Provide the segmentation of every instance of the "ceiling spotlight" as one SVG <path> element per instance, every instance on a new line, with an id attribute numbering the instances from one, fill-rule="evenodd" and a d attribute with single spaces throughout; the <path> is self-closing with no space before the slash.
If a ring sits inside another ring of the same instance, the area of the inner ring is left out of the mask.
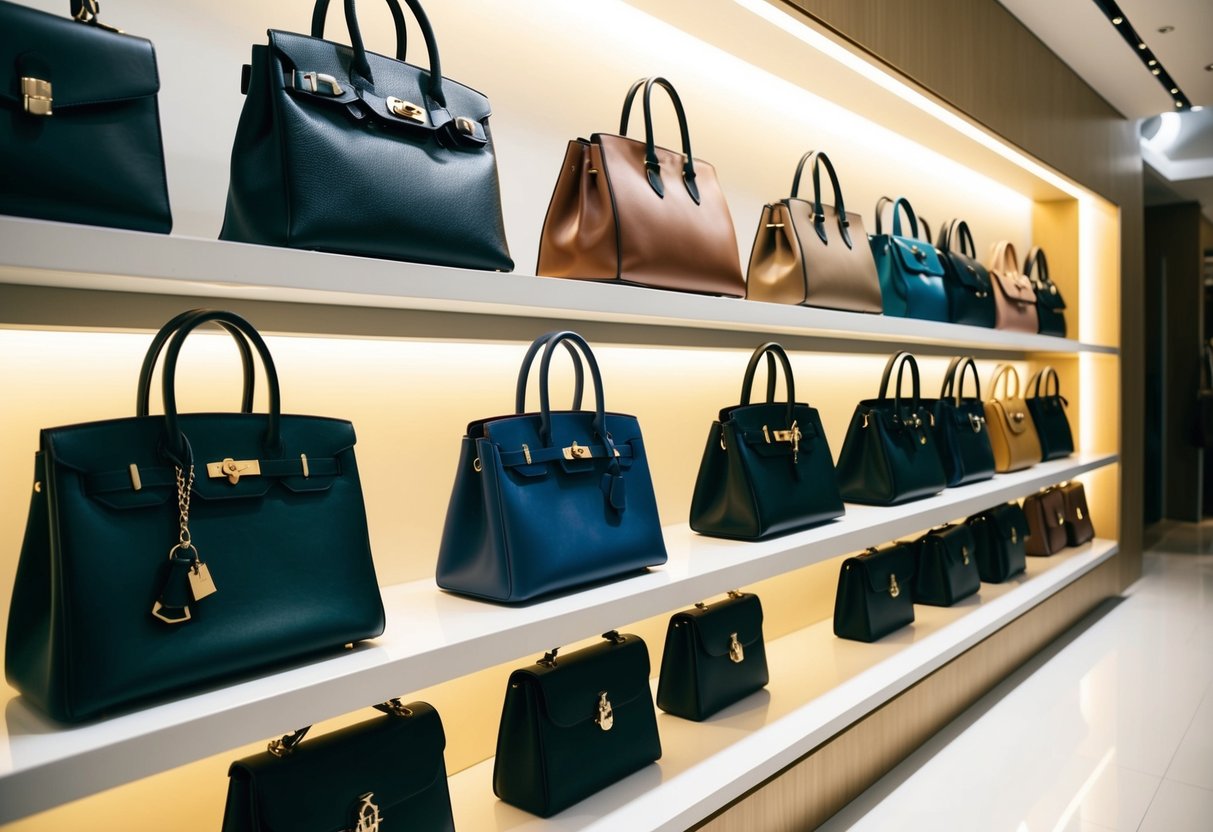
<path id="1" fill-rule="evenodd" d="M 1120 16 L 1112 18 L 1112 23 L 1115 25 L 1119 25 L 1123 22 L 1124 18 Z"/>
<path id="2" fill-rule="evenodd" d="M 1177 87 L 1173 87 L 1170 89 L 1170 93 L 1174 95 L 1174 94 L 1178 94 L 1179 91 Z"/>
<path id="3" fill-rule="evenodd" d="M 1148 62 L 1148 66 L 1152 67 L 1156 65 L 1158 60 L 1154 59 L 1150 59 Z"/>
<path id="4" fill-rule="evenodd" d="M 1171 25 L 1165 25 L 1158 28 L 1157 32 L 1161 34 L 1166 34 L 1174 31 L 1175 27 Z"/>
<path id="5" fill-rule="evenodd" d="M 1153 68 L 1155 69 L 1151 70 L 1153 75 L 1157 76 L 1160 74 L 1161 70 L 1157 68 Z"/>
<path id="6" fill-rule="evenodd" d="M 1202 105 L 1194 105 L 1189 109 L 1193 112 L 1198 112 L 1203 110 L 1204 109 Z"/>
<path id="7" fill-rule="evenodd" d="M 1139 42 L 1137 48 L 1140 50 L 1144 50 L 1148 47 L 1147 46 L 1144 42 Z"/>
<path id="8" fill-rule="evenodd" d="M 1176 108 L 1182 108 L 1183 106 L 1183 102 L 1181 101 L 1176 101 L 1175 104 Z"/>

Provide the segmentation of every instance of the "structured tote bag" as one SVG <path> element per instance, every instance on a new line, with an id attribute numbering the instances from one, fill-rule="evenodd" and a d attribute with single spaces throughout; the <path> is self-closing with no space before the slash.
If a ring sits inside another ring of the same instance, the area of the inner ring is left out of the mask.
<path id="1" fill-rule="evenodd" d="M 751 252 L 746 285 L 747 299 L 871 313 L 882 312 L 881 289 L 861 215 L 846 211 L 841 188 L 833 166 L 824 152 L 811 151 L 800 158 L 793 180 L 790 197 L 764 206 Z M 813 196 L 811 201 L 798 197 L 802 175 L 811 161 Z M 820 175 L 823 166 L 833 188 L 834 206 L 822 202 Z"/>
<path id="2" fill-rule="evenodd" d="M 859 402 L 850 423 L 837 466 L 838 477 L 843 498 L 851 502 L 879 505 L 893 505 L 936 494 L 946 486 L 946 478 L 936 441 L 930 426 L 930 413 L 921 401 L 919 369 L 914 357 L 906 352 L 898 352 L 886 364 L 877 398 Z M 911 371 L 911 395 L 903 398 L 902 387 L 904 372 L 907 365 Z M 897 375 L 892 398 L 888 394 L 893 367 L 897 365 Z"/>
<path id="3" fill-rule="evenodd" d="M 1028 523 L 1029 535 L 1026 546 L 1026 554 L 1036 556 L 1051 556 L 1067 546 L 1065 518 L 1065 497 L 1059 488 L 1053 487 L 1027 497 L 1022 505 Z"/>
<path id="4" fill-rule="evenodd" d="M 488 99 L 482 94 L 443 76 L 435 36 L 419 0 L 404 0 L 414 14 L 428 50 L 428 71 L 404 62 L 404 16 L 397 0 L 389 0 L 396 26 L 396 59 L 366 51 L 352 0 L 343 0 L 351 47 L 322 39 L 328 0 L 316 0 L 310 36 L 270 29 L 268 45 L 253 47 L 252 64 L 245 71 L 245 100 L 232 151 L 231 178 L 221 239 L 505 272 L 513 268 L 505 237 Z"/>
<path id="5" fill-rule="evenodd" d="M 685 719 L 701 721 L 764 687 L 769 680 L 762 629 L 763 614 L 758 595 L 730 590 L 726 599 L 710 605 L 698 602 L 692 609 L 676 613 L 669 621 L 662 659 L 656 703 L 663 711 Z"/>
<path id="6" fill-rule="evenodd" d="M 1042 460 L 1041 444 L 1033 422 L 1028 412 L 1027 404 L 1021 396 L 1018 372 L 1012 365 L 998 365 L 990 384 L 991 393 L 984 406 L 987 426 L 994 455 L 996 472 L 1003 473 L 1019 470 L 1035 465 Z M 1000 380 L 1003 385 L 1003 396 L 998 396 L 998 387 Z M 1013 377 L 1014 389 L 1010 388 Z"/>
<path id="7" fill-rule="evenodd" d="M 1193 441 L 1196 446 L 1207 449 L 1213 449 L 1213 345 L 1207 342 L 1202 344 L 1199 383 L 1196 395 L 1193 429 Z"/>
<path id="8" fill-rule="evenodd" d="M 172 224 L 167 187 L 157 99 L 160 84 L 154 48 L 148 40 L 123 33 L 98 21 L 98 0 L 70 0 L 72 20 L 0 0 L 0 114 L 0 214 L 162 233 L 169 232 Z"/>
<path id="9" fill-rule="evenodd" d="M 871 548 L 863 555 L 846 558 L 841 567 L 835 602 L 833 625 L 835 635 L 841 638 L 866 642 L 873 642 L 915 621 L 912 592 L 915 565 L 913 548 L 907 543 L 897 543 L 882 550 Z"/>
<path id="10" fill-rule="evenodd" d="M 996 506 L 969 518 L 966 523 L 973 535 L 977 548 L 977 562 L 981 581 L 989 583 L 1002 583 L 1026 570 L 1026 542 L 1029 536 L 1028 522 L 1023 510 L 1018 503 L 1012 502 Z"/>
<path id="11" fill-rule="evenodd" d="M 1091 519 L 1084 488 L 1081 482 L 1071 482 L 1058 486 L 1064 499 L 1065 511 L 1065 527 L 1068 546 L 1076 546 L 1090 541 L 1096 536 Z"/>
<path id="12" fill-rule="evenodd" d="M 714 168 L 707 161 L 693 158 L 686 116 L 680 99 L 671 82 L 657 76 L 635 82 L 626 96 L 618 134 L 595 133 L 588 139 L 570 140 L 542 229 L 537 271 L 540 275 L 617 282 L 673 290 L 738 297 L 745 295 L 734 226 Z M 657 86 L 666 91 L 672 101 L 681 132 L 681 153 L 655 145 L 652 117 L 652 92 Z M 632 102 L 643 89 L 644 142 L 626 137 Z"/>
<path id="13" fill-rule="evenodd" d="M 971 232 L 965 221 L 954 219 L 940 229 L 937 245 L 944 269 L 944 285 L 948 303 L 949 319 L 954 323 L 994 328 L 996 321 L 996 311 L 991 278 L 987 270 L 978 260 Z"/>
<path id="14" fill-rule="evenodd" d="M 794 531 L 841 516 L 845 511 L 837 482 L 831 453 L 817 409 L 795 401 L 795 384 L 789 360 L 781 346 L 772 342 L 760 346 L 752 355 L 743 380 L 740 404 L 723 409 L 709 431 L 691 504 L 690 525 L 697 532 L 714 536 L 753 540 Z M 756 367 L 765 354 L 767 361 L 768 381 L 766 403 L 750 404 Z M 783 367 L 787 388 L 787 401 L 775 402 L 775 357 Z"/>
<path id="15" fill-rule="evenodd" d="M 1038 319 L 1038 329 L 1039 333 L 1065 338 L 1067 333 L 1065 314 L 1066 304 L 1057 286 L 1050 278 L 1047 257 L 1041 248 L 1033 247 L 1029 251 L 1024 263 L 1023 274 L 1030 280 L 1036 295 L 1036 307 Z"/>
<path id="16" fill-rule="evenodd" d="M 375 707 L 385 714 L 302 743 L 308 727 L 271 742 L 267 751 L 237 761 L 229 768 L 229 787 L 221 832 L 332 832 L 336 830 L 394 832 L 455 832 L 444 757 L 445 736 L 438 712 L 429 703 L 392 701 Z"/>
<path id="17" fill-rule="evenodd" d="M 1067 399 L 1060 395 L 1060 382 L 1056 370 L 1049 365 L 1034 373 L 1028 383 L 1028 395 L 1025 402 L 1041 446 L 1041 457 L 1043 461 L 1061 458 L 1071 455 L 1074 450 L 1074 443 L 1070 426 L 1066 415 Z"/>
<path id="18" fill-rule="evenodd" d="M 918 239 L 918 222 L 910 203 L 903 196 L 894 201 L 882 196 L 876 207 L 875 235 L 870 237 L 870 245 L 880 282 L 884 314 L 945 322 L 949 320 L 947 300 L 943 283 L 944 268 L 933 245 Z M 884 234 L 882 228 L 882 209 L 887 202 L 893 205 L 892 234 Z M 908 219 L 908 235 L 903 237 L 902 212 Z"/>
<path id="19" fill-rule="evenodd" d="M 1031 281 L 1021 272 L 1014 247 L 1010 242 L 1000 241 L 992 246 L 988 269 L 994 288 L 996 328 L 1031 333 L 1038 332 L 1039 323 L 1036 303 L 1037 297 Z"/>
<path id="20" fill-rule="evenodd" d="M 638 636 L 610 631 L 599 644 L 560 656 L 555 648 L 530 667 L 518 669 L 510 675 L 499 728 L 493 776 L 494 793 L 504 801 L 543 818 L 556 814 L 660 758 L 661 748 L 649 679 L 649 657 L 646 645 Z"/>
<path id="21" fill-rule="evenodd" d="M 666 555 L 643 439 L 635 416 L 606 412 L 601 374 L 589 345 L 576 333 L 565 331 L 541 336 L 540 412 L 527 412 L 519 394 L 514 415 L 471 422 L 464 438 L 438 557 L 437 582 L 442 589 L 494 601 L 518 602 L 590 582 L 603 580 L 664 563 Z M 594 411 L 551 409 L 548 381 L 553 352 L 567 342 L 581 352 L 594 386 Z M 522 371 L 538 351 L 534 344 Z M 525 375 L 519 383 L 519 393 L 525 393 Z"/>
<path id="22" fill-rule="evenodd" d="M 978 592 L 981 583 L 977 563 L 977 545 L 968 525 L 945 525 L 930 531 L 915 543 L 915 565 L 913 591 L 914 603 L 936 606 L 950 606 Z"/>
<path id="23" fill-rule="evenodd" d="M 949 488 L 988 479 L 995 473 L 995 464 L 981 396 L 979 375 L 973 357 L 966 356 L 954 358 L 947 369 L 938 400 L 931 404 L 932 422 Z M 973 381 L 973 396 L 964 397 L 964 383 L 966 376 L 971 374 Z"/>
<path id="24" fill-rule="evenodd" d="M 62 720 L 79 721 L 152 698 L 381 634 L 385 623 L 371 555 L 351 423 L 335 419 L 282 414 L 279 381 L 268 349 L 252 325 L 232 313 L 202 310 L 169 323 L 178 326 L 167 346 L 163 374 L 164 416 L 145 415 L 43 430 L 35 465 L 35 484 L 7 629 L 6 674 L 30 702 Z M 189 333 L 206 322 L 221 322 L 249 341 L 264 363 L 269 393 L 268 413 L 178 414 L 175 395 L 178 355 Z"/>

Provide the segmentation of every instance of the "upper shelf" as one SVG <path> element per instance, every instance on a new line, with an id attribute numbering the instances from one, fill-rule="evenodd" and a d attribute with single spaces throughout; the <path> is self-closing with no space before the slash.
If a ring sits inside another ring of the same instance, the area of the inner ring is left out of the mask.
<path id="1" fill-rule="evenodd" d="M 185 237 L 0 217 L 0 283 L 35 286 L 296 303 L 426 310 L 481 315 L 527 317 L 791 335 L 850 341 L 926 344 L 1025 353 L 1118 353 L 1116 348 L 1053 337 L 934 322 L 687 294 L 635 287 L 452 268 Z"/>

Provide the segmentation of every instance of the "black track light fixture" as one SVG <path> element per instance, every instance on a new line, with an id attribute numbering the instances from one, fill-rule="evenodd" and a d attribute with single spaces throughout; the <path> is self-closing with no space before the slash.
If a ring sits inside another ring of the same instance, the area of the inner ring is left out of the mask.
<path id="1" fill-rule="evenodd" d="M 1193 110 L 1191 102 L 1149 48 L 1147 43 L 1137 32 L 1114 0 L 1092 0 L 1095 4 L 1109 20 L 1125 41 L 1130 46 L 1146 68 L 1158 81 L 1171 97 L 1176 111 Z M 1157 30 L 1164 33 L 1175 30 L 1173 26 L 1163 26 Z"/>

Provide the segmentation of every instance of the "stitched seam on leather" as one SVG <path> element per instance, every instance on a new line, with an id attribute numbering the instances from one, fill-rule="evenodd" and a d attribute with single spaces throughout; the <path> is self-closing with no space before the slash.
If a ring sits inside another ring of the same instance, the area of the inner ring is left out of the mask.
<path id="1" fill-rule="evenodd" d="M 63 577 L 56 578 L 52 571 L 49 579 L 52 596 L 58 603 L 62 613 L 59 617 L 59 627 L 55 626 L 54 615 L 49 619 L 51 643 L 59 642 L 61 659 L 58 665 L 60 703 L 65 713 L 76 714 L 70 706 L 71 700 L 69 693 L 73 688 L 71 681 L 74 662 L 65 660 L 71 653 L 63 635 L 73 630 L 67 622 L 73 607 L 65 602 Z M 52 500 L 51 495 L 58 493 L 58 488 L 52 481 L 58 479 L 55 473 L 53 439 L 48 436 L 44 467 L 45 487 L 47 498 L 48 539 L 50 552 L 58 551 L 62 555 L 62 544 L 58 519 L 59 515 L 57 500 Z M 55 659 L 53 650 L 48 658 L 48 672 L 53 678 L 56 674 Z M 48 700 L 53 701 L 48 687 Z M 60 568 L 62 571 L 62 560 L 60 556 Z"/>

